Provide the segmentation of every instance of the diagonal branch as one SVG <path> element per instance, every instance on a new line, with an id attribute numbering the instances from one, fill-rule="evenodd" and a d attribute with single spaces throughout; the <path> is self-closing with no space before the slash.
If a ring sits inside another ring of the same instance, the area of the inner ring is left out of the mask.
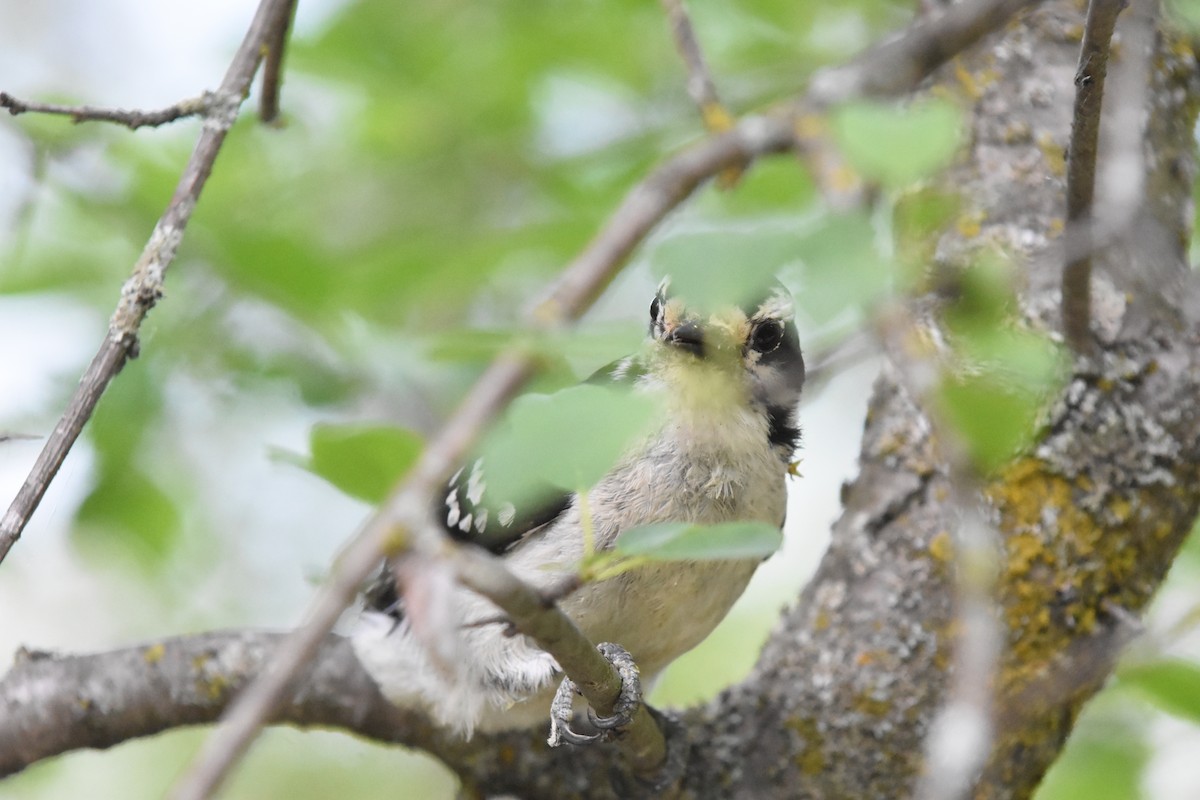
<path id="1" fill-rule="evenodd" d="M 686 86 L 689 95 L 699 110 L 705 128 L 711 133 L 721 133 L 733 126 L 735 120 L 720 99 L 689 14 L 683 0 L 662 0 L 662 4 L 667 15 L 677 49 L 683 61 L 687 74 Z M 718 188 L 729 189 L 736 185 L 742 174 L 741 168 L 734 167 L 722 172 L 717 181 Z"/>
<path id="2" fill-rule="evenodd" d="M 290 6 L 289 0 L 262 0 L 248 31 L 217 90 L 206 97 L 210 100 L 205 110 L 205 124 L 171 200 L 155 226 L 130 278 L 126 281 L 103 343 L 87 368 L 71 400 L 10 507 L 0 520 L 0 563 L 21 534 L 106 388 L 129 358 L 137 357 L 139 328 L 146 315 L 162 295 L 164 275 L 174 259 L 185 230 L 227 134 L 233 124 L 262 56 L 263 43 L 285 20 L 282 13 Z"/>

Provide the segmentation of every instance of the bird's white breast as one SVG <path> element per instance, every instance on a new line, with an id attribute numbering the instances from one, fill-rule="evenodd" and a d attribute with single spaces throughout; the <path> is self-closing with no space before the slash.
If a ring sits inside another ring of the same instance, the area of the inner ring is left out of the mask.
<path id="1" fill-rule="evenodd" d="M 662 429 L 623 461 L 587 495 L 597 550 L 610 549 L 621 531 L 656 522 L 715 523 L 746 520 L 782 525 L 786 502 L 785 466 L 767 443 L 766 419 L 735 403 L 721 408 L 672 411 Z M 706 637 L 740 596 L 760 561 L 740 560 L 654 562 L 601 582 L 586 585 L 560 603 L 592 641 L 614 641 L 629 650 L 645 674 L 653 675 Z M 539 566 L 548 562 L 572 566 L 583 556 L 583 540 L 540 534 L 509 555 L 510 564 L 529 581 L 545 584 L 553 582 Z M 580 511 L 577 500 L 554 525 L 580 527 Z M 567 546 L 568 551 L 548 552 L 547 548 Z"/>

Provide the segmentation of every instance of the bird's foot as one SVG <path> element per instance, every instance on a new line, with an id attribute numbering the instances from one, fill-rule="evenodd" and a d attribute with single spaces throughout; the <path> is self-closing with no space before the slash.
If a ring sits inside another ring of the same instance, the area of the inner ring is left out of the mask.
<path id="1" fill-rule="evenodd" d="M 603 738 L 610 732 L 629 724 L 642 699 L 639 669 L 628 651 L 616 644 L 605 642 L 598 645 L 598 650 L 615 667 L 622 682 L 622 687 L 612 715 L 601 717 L 589 706 L 587 710 L 588 720 L 595 733 L 579 733 L 571 728 L 574 698 L 578 691 L 576 684 L 568 678 L 564 678 L 551 704 L 551 730 L 548 742 L 552 747 L 563 744 L 582 745 L 593 743 Z"/>

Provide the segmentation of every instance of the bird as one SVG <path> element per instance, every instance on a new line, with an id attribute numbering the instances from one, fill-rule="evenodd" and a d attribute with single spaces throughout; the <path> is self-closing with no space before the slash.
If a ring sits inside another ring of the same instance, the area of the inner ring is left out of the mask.
<path id="1" fill-rule="evenodd" d="M 661 281 L 649 305 L 648 334 L 640 350 L 601 369 L 586 383 L 653 399 L 659 409 L 648 429 L 628 444 L 608 472 L 584 492 L 552 487 L 517 501 L 492 496 L 488 476 L 504 473 L 505 466 L 477 456 L 455 473 L 437 501 L 436 516 L 450 536 L 496 553 L 513 573 L 544 592 L 551 592 L 591 546 L 598 552 L 610 550 L 622 532 L 649 524 L 671 522 L 707 524 L 749 520 L 783 528 L 786 511 L 786 482 L 799 441 L 798 405 L 806 374 L 789 291 L 774 279 L 732 302 L 710 303 L 711 311 L 672 291 L 670 277 Z M 458 621 L 453 665 L 431 653 L 408 613 L 387 565 L 365 590 L 360 616 L 350 638 L 357 656 L 390 703 L 426 712 L 440 725 L 470 737 L 474 731 L 492 732 L 544 724 L 556 694 L 568 686 L 556 661 L 528 638 L 497 624 L 471 624 L 498 617 L 500 609 L 461 586 L 450 591 L 438 618 Z M 709 561 L 655 561 L 602 580 L 585 583 L 558 601 L 559 606 L 610 660 L 630 658 L 648 680 L 709 635 L 741 595 L 762 558 Z M 575 734 L 561 718 L 556 720 L 573 744 L 596 737 Z M 591 717 L 599 728 L 626 721 Z"/>

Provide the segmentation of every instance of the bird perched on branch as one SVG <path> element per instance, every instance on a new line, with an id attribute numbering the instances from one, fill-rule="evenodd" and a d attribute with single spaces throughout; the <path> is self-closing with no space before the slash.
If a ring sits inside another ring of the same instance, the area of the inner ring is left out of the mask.
<path id="1" fill-rule="evenodd" d="M 708 524 L 747 520 L 782 527 L 786 508 L 785 481 L 799 437 L 797 406 L 805 375 L 790 295 L 777 281 L 747 302 L 710 309 L 690 307 L 663 282 L 649 305 L 649 337 L 640 351 L 600 371 L 588 383 L 620 388 L 658 403 L 658 414 L 626 446 L 614 465 L 585 492 L 546 490 L 519 501 L 494 495 L 492 478 L 506 467 L 477 458 L 455 474 L 439 504 L 439 519 L 453 537 L 475 542 L 498 554 L 516 575 L 547 592 L 578 567 L 588 547 L 607 552 L 624 531 L 651 523 L 676 522 Z M 426 710 L 439 722 L 465 732 L 529 726 L 545 720 L 562 673 L 554 659 L 531 640 L 493 623 L 500 611 L 488 601 L 458 586 L 444 590 L 433 613 L 411 597 L 400 601 L 393 575 L 387 569 L 365 593 L 365 609 L 352 638 L 357 654 L 390 702 Z M 561 608 L 614 664 L 632 657 L 643 675 L 652 676 L 704 639 L 730 610 L 761 560 L 655 561 L 582 586 L 558 601 Z M 450 627 L 451 655 L 430 652 L 427 627 L 429 613 Z M 580 743 L 590 738 L 572 730 L 560 700 L 553 725 L 568 742 Z M 616 719 L 592 719 L 599 729 L 625 723 L 627 713 Z"/>

